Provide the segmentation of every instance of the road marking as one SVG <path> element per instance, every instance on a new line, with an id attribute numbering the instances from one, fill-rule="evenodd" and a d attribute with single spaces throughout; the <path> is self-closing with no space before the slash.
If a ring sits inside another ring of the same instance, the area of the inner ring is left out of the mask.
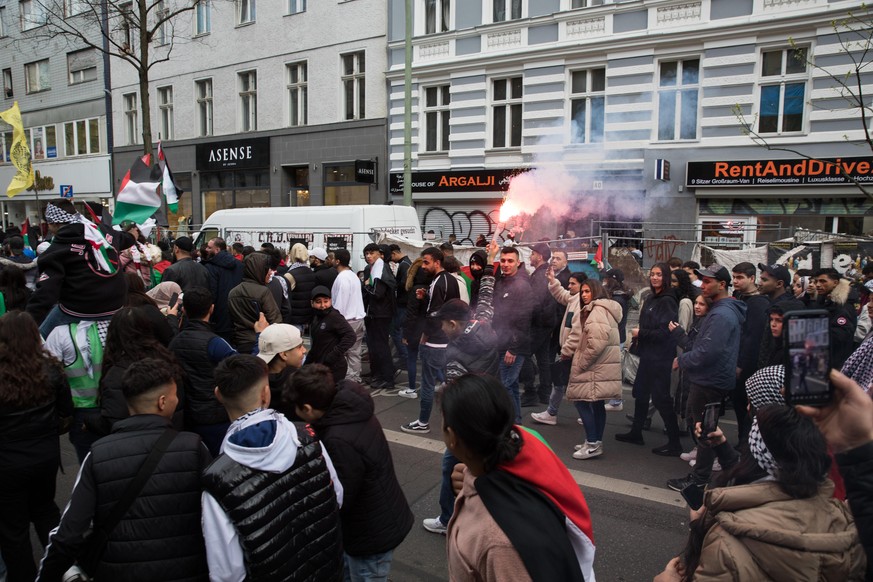
<path id="1" fill-rule="evenodd" d="M 577 484 L 584 489 L 593 489 L 625 495 L 678 508 L 685 508 L 686 504 L 681 495 L 676 492 L 630 481 L 592 474 L 577 470 L 567 468 Z M 406 433 L 383 429 L 388 442 L 442 454 L 445 449 L 444 444 L 440 441 Z"/>

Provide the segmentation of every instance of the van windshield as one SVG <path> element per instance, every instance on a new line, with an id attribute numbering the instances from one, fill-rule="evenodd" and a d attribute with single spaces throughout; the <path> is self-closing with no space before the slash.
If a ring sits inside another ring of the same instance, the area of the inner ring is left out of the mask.
<path id="1" fill-rule="evenodd" d="M 201 246 L 207 244 L 209 240 L 219 236 L 219 230 L 216 228 L 209 228 L 200 231 L 194 242 L 194 248 L 197 249 Z"/>

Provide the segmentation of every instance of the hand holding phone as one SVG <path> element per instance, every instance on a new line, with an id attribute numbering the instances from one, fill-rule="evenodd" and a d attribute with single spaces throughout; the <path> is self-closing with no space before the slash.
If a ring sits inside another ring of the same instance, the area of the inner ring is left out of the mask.
<path id="1" fill-rule="evenodd" d="M 828 312 L 824 310 L 803 310 L 786 312 L 783 318 L 783 341 L 785 356 L 785 398 L 788 403 L 815 406 L 826 406 L 833 400 L 834 390 L 829 378 L 830 368 L 830 321 Z"/>
<path id="2" fill-rule="evenodd" d="M 697 510 L 702 507 L 704 499 L 704 489 L 702 486 L 692 483 L 682 489 L 680 493 L 692 510 Z"/>
<path id="3" fill-rule="evenodd" d="M 177 302 L 179 298 L 179 294 L 175 292 L 171 295 L 168 304 L 169 309 L 173 309 L 176 305 Z"/>

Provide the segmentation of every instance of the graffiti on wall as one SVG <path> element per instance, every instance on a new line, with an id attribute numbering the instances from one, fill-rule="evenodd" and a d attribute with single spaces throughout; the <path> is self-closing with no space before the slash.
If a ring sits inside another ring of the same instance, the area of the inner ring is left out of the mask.
<path id="1" fill-rule="evenodd" d="M 455 234 L 459 244 L 473 245 L 479 234 L 485 235 L 486 239 L 490 241 L 499 225 L 499 207 L 495 207 L 489 213 L 482 210 L 472 210 L 466 211 L 462 210 L 452 211 L 439 207 L 430 207 L 424 214 L 422 222 L 422 232 L 426 233 L 432 230 L 438 237 L 447 238 L 449 234 Z M 498 235 L 498 239 L 502 242 L 509 233 L 505 228 Z"/>
<path id="2" fill-rule="evenodd" d="M 676 255 L 678 249 L 687 243 L 680 241 L 675 234 L 668 234 L 658 241 L 645 241 L 646 257 L 655 263 L 666 262 L 672 257 Z"/>

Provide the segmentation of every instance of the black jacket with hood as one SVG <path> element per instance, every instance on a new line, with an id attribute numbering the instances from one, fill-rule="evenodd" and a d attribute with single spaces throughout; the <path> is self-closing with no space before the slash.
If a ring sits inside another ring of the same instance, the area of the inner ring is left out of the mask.
<path id="1" fill-rule="evenodd" d="M 231 290 L 242 282 L 244 267 L 243 262 L 236 259 L 227 251 L 221 251 L 204 264 L 210 275 L 210 284 L 209 289 L 213 295 L 214 308 L 211 320 L 214 330 L 218 335 L 227 336 L 233 331 L 233 322 L 228 309 L 228 297 Z"/>
<path id="2" fill-rule="evenodd" d="M 393 550 L 403 541 L 413 525 L 414 518 L 396 476 L 391 453 L 381 426 L 374 414 L 374 402 L 359 384 L 345 380 L 340 385 L 332 404 L 322 417 L 310 425 L 329 454 L 343 488 L 343 504 L 340 512 L 342 527 L 344 551 L 353 556 L 367 556 Z"/>
<path id="3" fill-rule="evenodd" d="M 494 284 L 493 267 L 489 265 L 483 269 L 479 297 L 474 317 L 466 325 L 463 331 L 456 338 L 450 338 L 446 354 L 446 380 L 452 380 L 466 373 L 479 373 L 498 377 L 499 360 L 497 349 L 497 337 L 491 325 L 493 315 L 492 304 Z"/>
<path id="4" fill-rule="evenodd" d="M 507 350 L 514 355 L 530 355 L 530 345 L 531 317 L 534 307 L 534 299 L 528 279 L 521 266 L 516 275 L 509 277 L 504 276 L 497 279 L 495 285 L 493 305 L 494 312 L 493 327 L 498 339 L 498 357 L 503 357 Z"/>
<path id="5" fill-rule="evenodd" d="M 382 273 L 380 277 L 370 282 L 369 277 L 372 268 L 369 264 L 365 269 L 365 282 L 363 286 L 364 291 L 363 298 L 366 311 L 366 317 L 373 318 L 392 318 L 395 310 L 395 290 L 397 286 L 397 281 L 387 261 L 383 265 Z"/>
<path id="6" fill-rule="evenodd" d="M 237 349 L 242 353 L 251 353 L 256 339 L 254 324 L 259 318 L 259 313 L 263 312 L 269 324 L 282 323 L 281 314 L 270 291 L 266 285 L 266 278 L 270 265 L 270 257 L 262 253 L 252 253 L 244 260 L 244 275 L 242 283 L 232 289 L 228 296 L 228 308 L 234 324 L 234 337 Z"/>
<path id="7" fill-rule="evenodd" d="M 101 317 L 108 318 L 123 306 L 127 292 L 127 284 L 122 272 L 118 271 L 110 275 L 97 268 L 89 251 L 91 245 L 84 237 L 84 225 L 79 222 L 62 226 L 57 232 L 50 247 L 38 258 L 37 262 L 40 273 L 36 288 L 27 305 L 27 310 L 39 324 L 57 302 L 62 311 L 73 316 Z M 107 250 L 108 260 L 117 267 L 118 263 L 117 246 Z M 104 233 L 111 245 L 117 245 L 122 237 Z"/>
<path id="8" fill-rule="evenodd" d="M 356 334 L 342 314 L 331 306 L 325 310 L 313 309 L 314 315 L 310 325 L 311 347 L 306 358 L 306 364 L 319 363 L 330 368 L 336 383 L 344 379 L 347 373 L 347 363 L 345 355 L 356 342 Z"/>
<path id="9" fill-rule="evenodd" d="M 851 287 L 848 280 L 842 278 L 837 286 L 827 297 L 821 298 L 809 307 L 828 310 L 830 323 L 831 367 L 839 370 L 854 350 L 854 335 L 857 324 L 857 311 L 850 299 Z"/>

